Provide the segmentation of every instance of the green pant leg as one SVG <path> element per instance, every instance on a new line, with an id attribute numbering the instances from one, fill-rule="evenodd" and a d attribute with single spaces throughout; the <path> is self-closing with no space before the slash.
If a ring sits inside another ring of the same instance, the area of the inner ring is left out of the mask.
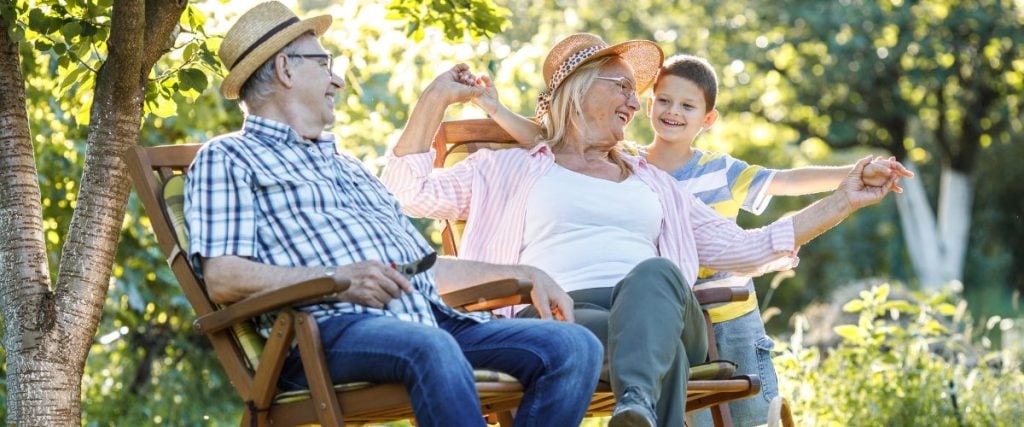
<path id="1" fill-rule="evenodd" d="M 608 352 L 611 366 L 611 382 L 613 390 L 618 398 L 627 386 L 635 386 L 648 393 L 656 403 L 660 426 L 682 426 L 686 395 L 686 382 L 690 365 L 702 362 L 707 355 L 707 335 L 700 307 L 678 268 L 668 259 L 654 258 L 638 264 L 614 289 L 609 324 Z"/>

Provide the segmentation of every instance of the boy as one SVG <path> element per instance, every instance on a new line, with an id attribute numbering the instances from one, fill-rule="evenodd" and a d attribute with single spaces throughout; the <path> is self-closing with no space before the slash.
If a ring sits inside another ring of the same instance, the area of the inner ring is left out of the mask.
<path id="1" fill-rule="evenodd" d="M 852 169 L 854 165 L 833 167 L 807 167 L 784 170 L 773 170 L 750 165 L 725 154 L 699 150 L 692 145 L 699 134 L 712 126 L 719 116 L 715 106 L 717 95 L 717 77 L 711 66 L 705 59 L 689 55 L 678 55 L 666 59 L 654 84 L 646 109 L 656 136 L 651 146 L 640 149 L 640 155 L 678 180 L 679 184 L 725 217 L 735 220 L 740 208 L 759 215 L 774 195 L 802 195 L 834 190 Z M 751 278 L 702 269 L 696 288 L 745 286 L 752 292 L 746 301 L 726 304 L 710 309 L 720 357 L 738 363 L 738 374 L 756 374 L 761 378 L 762 395 L 730 403 L 730 410 L 734 423 L 739 426 L 765 424 L 770 401 L 778 395 L 777 380 L 770 353 L 775 344 L 766 336 Z M 540 130 L 536 124 L 505 108 L 498 99 L 496 90 L 487 76 L 481 76 L 477 83 L 486 88 L 484 95 L 473 101 L 522 144 L 532 146 Z M 901 176 L 911 176 L 904 168 L 885 160 L 876 160 L 864 170 L 864 182 L 873 186 L 882 186 L 893 172 Z M 711 425 L 710 412 L 702 411 L 698 416 L 698 425 Z"/>

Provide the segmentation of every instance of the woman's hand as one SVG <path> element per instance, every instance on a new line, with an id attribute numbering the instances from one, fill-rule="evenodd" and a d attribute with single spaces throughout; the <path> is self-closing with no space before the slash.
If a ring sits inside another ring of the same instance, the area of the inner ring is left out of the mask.
<path id="1" fill-rule="evenodd" d="M 574 304 L 572 299 L 549 275 L 539 269 L 530 267 L 529 278 L 533 283 L 533 288 L 531 292 L 532 303 L 542 319 L 553 319 L 569 322 L 574 322 L 574 317 L 573 308 Z"/>
<path id="2" fill-rule="evenodd" d="M 902 189 L 898 184 L 899 179 L 906 177 L 910 178 L 915 175 L 905 168 L 900 162 L 896 161 L 894 156 L 887 159 L 877 157 L 872 162 L 865 166 L 862 176 L 862 181 L 866 186 L 875 187 L 880 187 L 889 183 L 891 190 L 897 193 L 902 193 Z M 892 177 L 895 177 L 895 181 L 889 182 Z"/>
<path id="3" fill-rule="evenodd" d="M 891 173 L 888 179 L 879 186 L 873 186 L 865 184 L 864 173 L 866 168 L 872 161 L 872 156 L 868 156 L 858 161 L 851 172 L 842 182 L 836 192 L 844 197 L 853 211 L 879 202 L 892 190 L 899 188 L 896 183 L 902 175 L 897 173 Z"/>
<path id="4" fill-rule="evenodd" d="M 468 65 L 460 63 L 436 77 L 430 84 L 424 94 L 431 92 L 436 94 L 442 97 L 447 105 L 467 102 L 482 95 L 485 89 L 477 85 L 477 77 L 471 73 Z"/>

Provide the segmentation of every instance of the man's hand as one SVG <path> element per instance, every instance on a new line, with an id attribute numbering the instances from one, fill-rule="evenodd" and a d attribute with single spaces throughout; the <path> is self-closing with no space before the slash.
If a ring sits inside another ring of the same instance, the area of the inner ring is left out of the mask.
<path id="1" fill-rule="evenodd" d="M 382 308 L 393 299 L 398 297 L 404 292 L 413 292 L 412 284 L 402 275 L 390 267 L 378 261 L 365 261 L 343 266 L 337 268 L 335 277 L 350 280 L 350 288 L 338 295 L 339 300 L 376 308 Z"/>
<path id="2" fill-rule="evenodd" d="M 529 279 L 533 282 L 533 288 L 531 292 L 531 296 L 532 302 L 542 319 L 555 319 L 568 322 L 575 322 L 573 308 L 574 304 L 572 298 L 546 273 L 539 269 L 531 267 L 526 267 L 529 269 L 528 274 Z"/>

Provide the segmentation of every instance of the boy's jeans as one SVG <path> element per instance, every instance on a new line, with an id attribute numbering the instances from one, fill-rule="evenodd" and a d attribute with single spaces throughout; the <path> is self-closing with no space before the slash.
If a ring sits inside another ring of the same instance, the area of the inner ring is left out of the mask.
<path id="1" fill-rule="evenodd" d="M 484 426 L 472 372 L 473 368 L 490 369 L 510 374 L 523 384 L 525 392 L 515 418 L 515 426 L 557 425 L 561 426 L 578 425 L 584 415 L 596 385 L 602 361 L 601 343 L 588 331 L 577 325 L 551 321 L 497 319 L 483 323 L 452 318 L 434 310 L 440 328 L 381 316 L 356 314 L 335 316 L 319 320 L 320 332 L 333 383 L 365 381 L 382 383 L 393 382 L 405 383 L 419 426 Z M 286 360 L 280 385 L 285 389 L 306 388 L 306 382 L 297 352 L 293 350 Z"/>
<path id="2" fill-rule="evenodd" d="M 746 399 L 729 402 L 729 408 L 734 424 L 739 427 L 766 424 L 770 401 L 778 394 L 778 382 L 770 353 L 774 346 L 774 342 L 766 336 L 759 310 L 755 310 L 738 318 L 713 325 L 717 343 L 719 348 L 719 358 L 735 362 L 738 366 L 737 374 L 755 374 L 759 376 L 762 386 L 759 394 Z M 713 426 L 712 418 L 709 410 L 705 409 L 695 414 L 696 426 Z"/>

